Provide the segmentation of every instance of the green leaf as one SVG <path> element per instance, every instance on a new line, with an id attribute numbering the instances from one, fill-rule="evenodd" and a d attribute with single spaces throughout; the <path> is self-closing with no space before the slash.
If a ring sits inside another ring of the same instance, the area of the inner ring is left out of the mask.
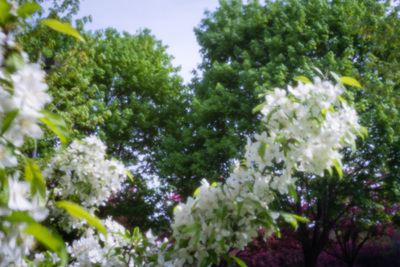
<path id="1" fill-rule="evenodd" d="M 209 245 L 211 245 L 215 239 L 216 234 L 215 229 L 213 229 L 210 235 L 208 242 Z"/>
<path id="2" fill-rule="evenodd" d="M 193 244 L 195 247 L 198 243 L 200 239 L 201 233 L 200 229 L 199 231 L 197 231 L 193 239 Z"/>
<path id="3" fill-rule="evenodd" d="M 201 227 L 202 226 L 196 223 L 195 223 L 193 224 L 192 224 L 189 226 L 188 227 L 185 231 L 185 233 L 195 232 L 200 231 Z"/>
<path id="4" fill-rule="evenodd" d="M 25 261 L 26 261 L 27 265 L 25 266 L 30 267 L 35 267 L 35 263 L 32 261 L 31 261 L 24 257 L 21 258 Z"/>
<path id="5" fill-rule="evenodd" d="M 294 202 L 297 203 L 298 195 L 296 190 L 294 186 L 295 185 L 290 184 L 288 187 L 289 195 L 290 196 L 293 198 L 294 198 Z"/>
<path id="6" fill-rule="evenodd" d="M 57 20 L 53 19 L 45 19 L 47 20 L 43 20 L 42 23 L 56 31 L 66 34 L 70 35 L 83 42 L 85 42 L 84 38 L 81 36 L 77 30 L 73 28 L 67 23 L 61 22 Z"/>
<path id="7" fill-rule="evenodd" d="M 197 188 L 194 193 L 193 196 L 194 197 L 199 194 L 200 190 L 200 188 Z"/>
<path id="8" fill-rule="evenodd" d="M 243 207 L 244 203 L 245 202 L 241 201 L 240 202 L 235 200 L 234 203 L 235 207 L 236 206 L 238 213 L 239 216 Z"/>
<path id="9" fill-rule="evenodd" d="M 5 1 L 0 1 L 0 22 L 5 22 L 9 19 L 10 15 L 11 5 Z"/>
<path id="10" fill-rule="evenodd" d="M 348 105 L 347 101 L 343 98 L 340 96 L 338 96 L 337 99 L 341 102 L 342 102 L 347 105 Z"/>
<path id="11" fill-rule="evenodd" d="M 266 144 L 263 142 L 262 141 L 258 149 L 258 153 L 262 160 L 264 158 L 266 150 Z"/>
<path id="12" fill-rule="evenodd" d="M 105 227 L 102 223 L 98 218 L 91 215 L 90 213 L 80 206 L 72 202 L 64 201 L 58 201 L 60 202 L 55 202 L 55 205 L 59 208 L 61 208 L 65 210 L 73 217 L 80 219 L 85 219 L 88 223 L 94 227 L 107 238 L 107 231 Z"/>
<path id="13" fill-rule="evenodd" d="M 365 138 L 363 132 L 361 132 L 356 128 L 352 125 L 351 126 L 351 127 L 357 134 L 358 135 L 362 138 L 363 142 Z M 354 151 L 355 151 L 353 148 L 351 149 Z"/>
<path id="14" fill-rule="evenodd" d="M 208 258 L 203 258 L 203 259 L 200 264 L 199 267 L 205 267 L 210 266 L 210 259 Z"/>
<path id="15" fill-rule="evenodd" d="M 293 227 L 297 229 L 298 225 L 297 221 L 295 219 L 292 214 L 288 214 L 288 213 L 281 212 L 280 215 L 286 222 L 291 224 Z"/>
<path id="16" fill-rule="evenodd" d="M 268 215 L 266 212 L 261 212 L 263 213 L 259 213 L 256 220 L 256 223 L 261 225 L 265 227 L 266 229 L 270 229 L 272 224 L 274 223 L 272 218 L 269 213 Z"/>
<path id="17" fill-rule="evenodd" d="M 364 136 L 368 136 L 368 129 L 362 126 L 360 126 L 360 129 Z"/>
<path id="18" fill-rule="evenodd" d="M 225 254 L 222 255 L 222 256 L 226 262 L 228 266 L 231 266 L 232 265 L 232 261 L 230 256 Z"/>
<path id="19" fill-rule="evenodd" d="M 26 228 L 25 228 L 24 232 L 33 236 L 41 243 L 47 248 L 52 251 L 57 253 L 61 259 L 61 265 L 65 265 L 68 260 L 68 257 L 64 241 L 59 237 L 54 236 L 48 229 L 41 225 L 37 223 L 32 223 Z"/>
<path id="20" fill-rule="evenodd" d="M 342 164 L 340 159 L 336 160 L 338 159 L 333 159 L 332 161 L 338 174 L 340 179 L 341 179 L 343 175 L 342 168 Z"/>
<path id="21" fill-rule="evenodd" d="M 59 137 L 61 142 L 64 144 L 68 144 L 70 136 L 68 128 L 63 119 L 58 115 L 48 111 L 42 109 L 41 113 L 45 116 L 40 118 L 41 121 L 45 124 Z"/>
<path id="22" fill-rule="evenodd" d="M 281 134 L 278 134 L 275 139 L 275 141 L 280 143 L 282 144 L 286 144 L 287 142 L 286 138 Z"/>
<path id="23" fill-rule="evenodd" d="M 262 110 L 262 109 L 266 104 L 267 103 L 263 103 L 258 105 L 254 108 L 253 107 L 252 113 L 254 114 Z"/>
<path id="24" fill-rule="evenodd" d="M 254 207 L 255 205 L 258 209 L 263 210 L 266 208 L 264 207 L 263 207 L 259 201 L 255 200 L 251 200 L 251 201 L 254 205 Z"/>
<path id="25" fill-rule="evenodd" d="M 353 141 L 351 144 L 351 151 L 354 151 L 352 152 L 356 151 L 356 143 Z M 362 137 L 363 142 L 364 140 L 363 135 Z"/>
<path id="26" fill-rule="evenodd" d="M 4 169 L 0 168 L 0 183 L 2 186 L 0 188 L 1 189 L 0 192 L 0 197 L 1 195 L 1 190 L 5 190 L 3 189 L 8 188 L 7 186 L 8 182 L 7 178 L 8 174 L 7 173 Z"/>
<path id="27" fill-rule="evenodd" d="M 171 244 L 167 242 L 163 244 L 162 244 L 160 248 L 160 251 L 165 252 L 166 248 Z"/>
<path id="28" fill-rule="evenodd" d="M 223 206 L 221 217 L 223 221 L 227 216 L 228 214 L 228 206 L 226 205 Z"/>
<path id="29" fill-rule="evenodd" d="M 340 81 L 344 84 L 350 85 L 353 86 L 360 88 L 362 88 L 359 82 L 353 78 L 345 76 L 344 76 L 340 78 Z"/>
<path id="30" fill-rule="evenodd" d="M 132 237 L 137 237 L 135 238 L 141 237 L 141 235 L 139 227 L 135 227 L 133 233 L 132 232 Z"/>
<path id="31" fill-rule="evenodd" d="M 9 71 L 12 73 L 18 70 L 21 70 L 25 65 L 26 64 L 20 52 L 14 51 L 12 51 L 10 55 L 7 58 L 4 63 L 4 65 L 8 71 Z"/>
<path id="32" fill-rule="evenodd" d="M 224 251 L 226 251 L 225 241 L 225 237 L 222 237 L 220 241 L 218 241 L 219 244 L 223 250 Z"/>
<path id="33" fill-rule="evenodd" d="M 39 168 L 34 162 L 33 160 L 28 158 L 24 157 L 25 165 L 25 179 L 31 184 L 30 192 L 33 197 L 36 193 L 37 194 L 39 203 L 43 205 L 46 201 L 46 183 Z"/>
<path id="34" fill-rule="evenodd" d="M 319 68 L 315 67 L 310 67 L 313 69 L 319 74 L 321 78 L 324 78 L 325 76 Z"/>
<path id="35" fill-rule="evenodd" d="M 213 182 L 210 186 L 211 187 L 217 187 L 218 186 L 217 182 Z"/>
<path id="36" fill-rule="evenodd" d="M 266 119 L 266 123 L 268 124 L 273 114 L 279 110 L 276 108 L 274 109 L 267 115 Z"/>
<path id="37" fill-rule="evenodd" d="M 31 2 L 27 2 L 21 6 L 17 11 L 18 16 L 22 17 L 26 17 L 29 16 L 42 9 L 41 6 L 35 3 Z"/>
<path id="38" fill-rule="evenodd" d="M 126 171 L 126 173 L 129 179 L 133 182 L 134 182 L 134 180 L 132 176 L 132 173 L 130 171 Z"/>
<path id="39" fill-rule="evenodd" d="M 279 239 L 281 238 L 281 234 L 279 230 L 279 229 L 275 231 L 276 234 Z"/>
<path id="40" fill-rule="evenodd" d="M 29 224 L 36 223 L 34 219 L 30 217 L 28 213 L 27 212 L 17 211 L 15 212 L 14 212 L 9 216 L 8 216 L 6 220 L 10 222 L 25 222 Z"/>
<path id="41" fill-rule="evenodd" d="M 253 190 L 253 185 L 251 181 L 247 181 L 244 183 L 245 187 L 246 185 L 250 192 L 251 191 Z"/>
<path id="42" fill-rule="evenodd" d="M 312 84 L 312 83 L 307 77 L 303 76 L 297 76 L 299 77 L 295 77 L 294 80 L 296 81 L 300 81 L 307 84 L 308 82 L 308 84 Z"/>
<path id="43" fill-rule="evenodd" d="M 218 209 L 215 213 L 215 217 L 218 221 L 222 221 L 226 218 L 228 210 L 228 206 L 227 205 L 223 205 L 218 208 Z"/>
<path id="44" fill-rule="evenodd" d="M 332 177 L 333 173 L 331 168 L 328 168 L 327 171 L 328 171 L 330 176 Z"/>
<path id="45" fill-rule="evenodd" d="M 17 110 L 14 110 L 5 114 L 2 115 L 5 116 L 3 120 L 3 126 L 2 124 L 1 134 L 3 134 L 7 131 L 15 117 L 16 117 L 19 111 L 19 109 L 15 109 Z"/>
<path id="46" fill-rule="evenodd" d="M 247 267 L 247 266 L 244 261 L 243 261 L 235 256 L 231 255 L 229 256 L 234 260 L 235 260 L 236 263 L 241 267 Z"/>
<path id="47" fill-rule="evenodd" d="M 325 109 L 321 109 L 321 113 L 324 115 L 325 115 L 329 112 L 333 112 L 332 113 L 336 111 L 334 110 L 333 106 L 330 106 L 328 109 L 324 108 Z"/>
<path id="48" fill-rule="evenodd" d="M 338 83 L 342 82 L 341 81 L 339 75 L 334 72 L 330 71 L 330 73 L 336 81 Z"/>
<path id="49" fill-rule="evenodd" d="M 180 205 L 176 205 L 173 210 L 173 213 L 175 213 Z"/>
<path id="50" fill-rule="evenodd" d="M 290 215 L 298 221 L 304 223 L 308 223 L 310 222 L 309 219 L 299 216 L 295 214 L 292 214 Z"/>

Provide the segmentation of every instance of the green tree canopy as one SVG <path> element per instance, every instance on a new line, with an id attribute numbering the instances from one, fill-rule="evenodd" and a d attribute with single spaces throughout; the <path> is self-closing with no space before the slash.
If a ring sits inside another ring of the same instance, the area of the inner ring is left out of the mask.
<path id="1" fill-rule="evenodd" d="M 108 206 L 109 211 L 115 215 L 122 215 L 127 217 L 133 227 L 137 221 L 142 228 L 151 228 L 166 227 L 163 207 L 159 205 L 164 201 L 163 194 L 169 189 L 167 184 L 161 185 L 160 190 L 144 190 L 147 186 L 145 182 L 154 177 L 158 161 L 164 160 L 160 146 L 170 135 L 177 136 L 180 131 L 187 104 L 187 93 L 182 84 L 183 80 L 177 73 L 179 69 L 172 66 L 171 57 L 166 52 L 166 47 L 151 34 L 149 30 L 143 30 L 134 35 L 124 32 L 122 35 L 113 29 L 107 29 L 103 32 L 97 32 L 98 43 L 95 47 L 96 65 L 92 66 L 94 71 L 93 82 L 98 86 L 99 92 L 94 114 L 105 114 L 106 118 L 98 128 L 97 133 L 107 144 L 109 154 L 119 158 L 128 165 L 135 165 L 134 172 L 135 183 L 128 182 L 119 199 L 114 201 L 117 207 Z M 136 193 L 132 195 L 132 188 Z"/>
<path id="2" fill-rule="evenodd" d="M 369 140 L 386 140 L 393 145 L 396 135 L 393 127 L 399 127 L 397 120 L 398 93 L 396 89 L 399 73 L 395 71 L 398 54 L 397 13 L 393 8 L 378 1 L 267 1 L 263 5 L 256 1 L 249 1 L 248 5 L 237 0 L 220 1 L 221 7 L 212 13 L 208 12 L 195 32 L 203 55 L 203 61 L 199 70 L 204 74 L 195 78 L 191 86 L 194 92 L 191 120 L 185 130 L 190 132 L 186 148 L 180 151 L 187 159 L 180 164 L 194 165 L 198 168 L 180 168 L 179 161 L 176 168 L 180 170 L 187 169 L 188 178 L 200 179 L 205 176 L 216 177 L 227 173 L 232 158 L 239 158 L 244 146 L 246 137 L 251 137 L 258 127 L 258 118 L 252 114 L 253 108 L 260 102 L 259 95 L 276 87 L 292 83 L 294 78 L 300 75 L 311 77 L 317 75 L 312 67 L 316 67 L 327 73 L 332 71 L 344 76 L 354 77 L 362 83 L 363 89 L 354 88 L 347 100 L 355 102 L 364 117 L 363 121 L 369 128 L 371 135 Z M 379 123 L 386 123 L 381 127 L 372 127 Z M 373 133 L 377 131 L 391 131 L 386 133 Z M 378 119 L 372 123 L 371 118 Z"/>
<path id="3" fill-rule="evenodd" d="M 120 157 L 125 163 L 136 163 L 138 155 L 150 156 L 164 136 L 175 130 L 176 125 L 179 121 L 184 111 L 185 91 L 182 85 L 182 79 L 177 73 L 179 68 L 174 68 L 171 63 L 171 57 L 166 52 L 166 48 L 150 34 L 149 30 L 140 31 L 135 36 L 125 32 L 122 36 L 115 30 L 108 29 L 104 31 L 104 36 L 99 36 L 98 44 L 95 48 L 97 57 L 93 80 L 99 87 L 101 102 L 97 107 L 98 111 L 105 110 L 109 117 L 100 128 L 99 134 L 107 143 L 110 154 Z"/>
<path id="4" fill-rule="evenodd" d="M 54 101 L 45 108 L 62 116 L 70 129 L 73 129 L 73 136 L 78 138 L 93 134 L 98 135 L 107 144 L 109 156 L 121 159 L 128 165 L 135 166 L 133 175 L 135 179 L 134 183 L 128 182 L 122 194 L 131 195 L 130 189 L 136 188 L 133 207 L 129 201 L 130 214 L 126 212 L 126 202 L 114 200 L 117 205 L 109 205 L 101 214 L 111 213 L 117 216 L 121 214 L 128 216 L 143 214 L 143 218 L 135 220 L 145 229 L 155 222 L 153 215 L 161 207 L 155 203 L 162 201 L 162 192 L 155 190 L 146 190 L 148 181 L 155 168 L 155 156 L 160 154 L 159 143 L 169 135 L 178 133 L 183 116 L 186 112 L 187 98 L 186 90 L 178 73 L 179 68 L 173 67 L 171 63 L 172 57 L 167 54 L 165 46 L 152 35 L 148 29 L 135 34 L 119 33 L 112 28 L 93 33 L 84 31 L 84 26 L 91 18 L 84 18 L 76 21 L 77 28 L 86 42 L 76 42 L 74 38 L 52 30 L 40 22 L 44 18 L 39 16 L 24 31 L 18 41 L 24 46 L 31 60 L 41 62 L 47 73 L 46 81 L 49 86 L 49 93 Z M 68 22 L 79 7 L 79 1 L 58 1 L 45 13 L 47 17 Z M 50 154 L 58 140 L 52 133 L 47 132 L 46 142 L 27 145 L 26 152 L 36 151 L 42 155 Z M 48 140 L 54 140 L 52 145 Z M 128 196 L 121 196 L 120 200 Z M 60 14 L 64 15 L 61 19 Z"/>

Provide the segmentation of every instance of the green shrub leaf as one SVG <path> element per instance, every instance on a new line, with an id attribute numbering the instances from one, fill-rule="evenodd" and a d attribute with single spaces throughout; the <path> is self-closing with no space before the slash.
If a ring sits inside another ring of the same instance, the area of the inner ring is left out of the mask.
<path id="1" fill-rule="evenodd" d="M 62 266 L 67 263 L 68 259 L 68 257 L 64 241 L 59 237 L 54 236 L 48 229 L 41 225 L 37 223 L 32 223 L 26 228 L 25 228 L 24 232 L 33 236 L 42 244 L 47 248 L 52 251 L 57 253 L 59 256 L 61 260 L 61 266 Z"/>
<path id="2" fill-rule="evenodd" d="M 107 238 L 107 231 L 105 227 L 100 220 L 96 217 L 90 214 L 90 213 L 80 206 L 72 202 L 64 201 L 60 201 L 55 203 L 56 206 L 65 210 L 73 217 L 80 219 L 85 219 L 88 223 L 94 227 Z"/>
<path id="3" fill-rule="evenodd" d="M 70 26 L 68 23 L 64 23 L 54 19 L 45 19 L 47 20 L 43 20 L 42 23 L 56 31 L 66 34 L 70 35 L 83 42 L 85 42 L 84 38 L 80 35 L 78 31 Z"/>
<path id="4" fill-rule="evenodd" d="M 344 76 L 340 78 L 340 81 L 344 84 L 350 85 L 353 86 L 360 88 L 362 88 L 359 82 L 353 78 L 345 76 Z"/>

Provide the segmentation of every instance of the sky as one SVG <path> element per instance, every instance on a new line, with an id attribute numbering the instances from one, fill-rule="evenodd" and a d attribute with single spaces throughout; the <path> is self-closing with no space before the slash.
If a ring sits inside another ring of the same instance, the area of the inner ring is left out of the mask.
<path id="1" fill-rule="evenodd" d="M 77 19 L 84 16 L 92 15 L 92 22 L 84 27 L 88 30 L 93 30 L 104 29 L 108 27 L 114 28 L 121 32 L 126 31 L 134 35 L 138 30 L 146 28 L 150 29 L 152 34 L 156 36 L 156 39 L 161 40 L 163 44 L 168 46 L 167 53 L 175 57 L 172 63 L 175 67 L 181 66 L 180 74 L 186 83 L 191 81 L 192 76 L 191 71 L 196 68 L 201 61 L 201 57 L 199 52 L 200 48 L 195 37 L 193 29 L 199 25 L 204 15 L 204 10 L 214 11 L 219 5 L 218 0 L 81 0 L 80 9 Z"/>

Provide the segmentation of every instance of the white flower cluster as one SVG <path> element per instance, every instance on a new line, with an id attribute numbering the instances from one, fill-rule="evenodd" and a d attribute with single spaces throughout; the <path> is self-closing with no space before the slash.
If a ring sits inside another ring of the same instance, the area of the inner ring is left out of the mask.
<path id="1" fill-rule="evenodd" d="M 52 253 L 49 251 L 43 251 L 45 252 L 35 254 L 33 262 L 34 266 L 42 267 L 53 266 L 59 266 L 60 264 L 60 259 L 57 254 L 58 253 Z"/>
<path id="2" fill-rule="evenodd" d="M 174 231 L 173 236 L 177 239 L 176 248 L 178 251 L 171 262 L 175 266 L 183 266 L 197 262 L 201 263 L 205 259 L 212 258 L 216 259 L 221 255 L 226 253 L 232 248 L 243 249 L 253 238 L 257 236 L 257 232 L 260 228 L 260 224 L 259 220 L 263 217 L 269 216 L 267 206 L 273 198 L 268 189 L 268 178 L 260 179 L 262 177 L 257 178 L 245 168 L 238 165 L 232 174 L 223 186 L 209 185 L 204 179 L 198 193 L 194 198 L 189 198 L 187 202 L 177 207 L 174 216 L 174 223 L 171 225 Z"/>
<path id="3" fill-rule="evenodd" d="M 12 224 L 8 221 L 4 222 L 2 227 L 5 228 L 5 227 L 9 228 L 9 232 L 7 233 L 0 231 L 0 267 L 19 266 L 27 266 L 23 259 L 23 258 L 30 254 L 30 250 L 35 242 L 34 237 L 22 232 L 26 228 L 26 224 Z"/>
<path id="4" fill-rule="evenodd" d="M 17 160 L 11 147 L 22 147 L 25 135 L 36 139 L 42 137 L 43 133 L 38 124 L 38 119 L 43 116 L 39 111 L 43 109 L 45 105 L 51 101 L 50 97 L 46 92 L 48 86 L 44 81 L 45 73 L 41 69 L 39 64 L 32 64 L 27 62 L 27 55 L 22 52 L 15 57 L 18 64 L 24 66 L 11 74 L 3 65 L 5 59 L 4 55 L 5 47 L 9 49 L 16 46 L 11 36 L 0 32 L 0 112 L 2 115 L 0 118 L 0 168 L 17 166 Z"/>
<path id="5" fill-rule="evenodd" d="M 74 240 L 67 248 L 72 260 L 68 266 L 72 267 L 85 266 L 119 266 L 123 267 L 127 266 L 131 267 L 138 266 L 157 266 L 161 267 L 170 265 L 164 261 L 164 255 L 166 251 L 170 246 L 167 238 L 162 242 L 157 240 L 158 238 L 152 235 L 151 230 L 144 236 L 136 229 L 132 235 L 121 225 L 110 218 L 102 221 L 107 229 L 107 239 L 102 235 L 96 234 L 93 228 L 89 227 L 82 236 L 78 240 Z M 47 256 L 41 254 L 36 256 L 35 261 L 42 262 L 57 261 L 57 255 Z"/>
<path id="6" fill-rule="evenodd" d="M 122 163 L 114 159 L 110 160 L 105 158 L 105 152 L 106 148 L 102 141 L 95 136 L 91 136 L 79 141 L 72 142 L 68 148 L 64 150 L 60 147 L 58 153 L 53 157 L 48 166 L 43 172 L 46 177 L 54 179 L 56 186 L 55 192 L 63 199 L 71 199 L 78 203 L 84 207 L 97 207 L 105 204 L 109 197 L 119 191 L 126 176 L 126 169 Z"/>
<path id="7" fill-rule="evenodd" d="M 59 152 L 55 157 L 52 163 L 52 169 L 47 169 L 45 173 L 50 179 L 58 178 L 63 189 L 68 189 L 75 186 L 74 190 L 59 190 L 59 195 L 65 199 L 72 197 L 74 201 L 79 201 L 91 199 L 91 206 L 89 210 L 94 213 L 93 207 L 105 202 L 109 195 L 114 194 L 119 190 L 126 173 L 125 169 L 122 164 L 116 161 L 104 159 L 105 147 L 103 143 L 95 137 L 89 137 L 79 142 L 75 140 L 66 151 Z M 127 244 L 124 238 L 125 229 L 118 224 L 108 219 L 103 222 L 108 230 L 107 240 L 101 235 L 96 234 L 92 227 L 87 228 L 85 233 L 79 240 L 75 240 L 68 248 L 71 257 L 75 259 L 70 266 L 92 266 L 98 264 L 99 266 L 133 266 L 133 263 L 126 265 L 126 261 L 121 261 L 121 255 L 116 252 Z M 2 227 L 8 229 L 7 232 L 0 231 L 0 266 L 27 266 L 23 258 L 29 255 L 35 241 L 33 237 L 23 232 L 27 225 L 26 223 L 11 223 L 4 220 Z M 17 172 L 13 178 L 8 179 L 9 196 L 8 209 L 0 208 L 0 216 L 11 215 L 13 211 L 20 211 L 27 212 L 30 217 L 37 222 L 43 221 L 48 215 L 48 209 L 39 206 L 36 196 L 30 198 L 30 183 L 20 180 Z M 46 266 L 46 264 L 55 264 L 60 260 L 55 253 L 44 252 L 35 256 L 34 263 L 40 266 Z M 59 216 L 66 219 L 68 226 L 67 230 L 80 227 L 86 223 L 82 220 L 72 219 L 61 210 L 53 209 L 52 216 Z M 78 193 L 88 192 L 87 187 L 94 188 L 93 194 Z M 135 251 L 128 251 L 125 256 L 129 258 Z M 99 190 L 103 186 L 107 191 Z M 63 191 L 72 193 L 63 195 Z M 77 186 L 82 180 L 82 186 Z M 93 199 L 97 200 L 94 204 Z"/>
<path id="8" fill-rule="evenodd" d="M 126 169 L 122 163 L 113 159 L 111 160 L 105 159 L 105 153 L 106 147 L 96 136 L 87 137 L 80 141 L 73 141 L 67 149 L 59 148 L 57 153 L 50 162 L 47 167 L 43 172 L 44 176 L 53 181 L 55 186 L 54 191 L 56 198 L 73 201 L 89 209 L 93 215 L 94 208 L 105 204 L 109 197 L 115 194 L 119 191 L 126 176 Z M 78 223 L 78 221 L 74 219 L 73 224 Z"/>
<path id="9" fill-rule="evenodd" d="M 17 266 L 22 266 L 24 263 L 22 258 L 30 254 L 30 250 L 35 243 L 33 236 L 27 234 L 23 231 L 26 227 L 28 223 L 16 221 L 15 222 L 3 221 L 0 227 L 0 229 L 5 229 L 5 232 L 0 231 L 0 266 L 12 266 L 13 263 Z M 9 198 L 7 208 L 0 208 L 0 216 L 9 216 L 13 214 L 13 212 L 27 212 L 30 217 L 37 222 L 41 222 L 47 217 L 48 213 L 47 209 L 39 205 L 36 195 L 32 198 L 30 196 L 30 184 L 31 183 L 19 180 L 19 173 L 15 173 L 13 177 L 8 177 L 8 182 Z"/>
<path id="10" fill-rule="evenodd" d="M 116 252 L 127 245 L 124 236 L 125 228 L 109 218 L 103 221 L 103 222 L 107 229 L 107 239 L 105 239 L 103 235 L 96 234 L 93 228 L 88 228 L 83 236 L 78 240 L 74 240 L 70 246 L 68 246 L 68 252 L 74 260 L 69 266 L 73 267 L 84 266 L 134 266 L 134 262 L 132 260 L 128 265 L 118 258 L 122 256 Z M 130 253 L 134 253 L 134 251 L 129 251 L 126 255 L 128 258 Z"/>
<path id="11" fill-rule="evenodd" d="M 276 89 L 266 96 L 266 102 L 260 111 L 264 116 L 263 120 L 268 131 L 255 136 L 256 142 L 248 141 L 246 148 L 246 164 L 242 165 L 238 164 L 223 186 L 209 185 L 204 179 L 197 195 L 177 207 L 174 214 L 173 235 L 176 239 L 175 247 L 178 251 L 171 262 L 175 266 L 182 266 L 196 262 L 200 263 L 209 258 L 216 259 L 221 255 L 228 252 L 232 248 L 242 249 L 257 233 L 261 226 L 270 229 L 274 227 L 275 220 L 280 214 L 268 211 L 268 204 L 273 200 L 274 190 L 279 191 L 282 195 L 288 193 L 288 187 L 295 184 L 296 179 L 291 176 L 295 170 L 312 174 L 323 176 L 324 170 L 329 169 L 334 165 L 333 161 L 340 162 L 340 156 L 338 149 L 354 143 L 360 127 L 357 121 L 357 116 L 354 110 L 338 100 L 340 95 L 343 91 L 342 85 L 334 85 L 316 78 L 313 84 L 304 84 L 300 82 L 296 88 L 288 87 L 289 95 L 285 90 Z"/>
<path id="12" fill-rule="evenodd" d="M 46 103 L 50 102 L 51 98 L 46 92 L 47 86 L 44 82 L 44 73 L 38 64 L 27 64 L 26 54 L 15 54 L 19 61 L 20 69 L 11 73 L 5 66 L 5 47 L 10 48 L 16 47 L 12 37 L 0 31 L 0 155 L 0 170 L 9 167 L 14 167 L 18 165 L 17 156 L 18 152 L 17 148 L 23 145 L 25 137 L 39 138 L 43 134 L 37 122 L 42 115 L 39 111 L 43 109 Z M 26 181 L 20 181 L 20 176 L 18 172 L 13 173 L 9 172 L 7 178 L 0 179 L 1 198 L 6 200 L 0 208 L 0 266 L 21 266 L 25 264 L 23 257 L 27 256 L 35 242 L 33 237 L 24 232 L 28 224 L 18 217 L 23 213 L 36 222 L 42 222 L 48 215 L 48 210 L 40 205 L 37 196 L 30 194 L 30 183 Z"/>
<path id="13" fill-rule="evenodd" d="M 48 103 L 52 100 L 46 92 L 48 87 L 44 82 L 44 73 L 38 64 L 26 64 L 24 68 L 12 74 L 11 76 L 7 75 L 0 68 L 0 79 L 7 80 L 14 86 L 11 87 L 4 83 L 0 83 L 0 112 L 5 115 L 0 117 L 0 129 L 7 129 L 0 135 L 0 168 L 11 167 L 17 165 L 17 160 L 13 152 L 9 147 L 12 145 L 16 147 L 21 147 L 24 141 L 25 136 L 37 139 L 41 137 L 43 133 L 38 124 L 38 119 L 43 116 L 39 111 L 43 109 L 46 103 Z"/>
<path id="14" fill-rule="evenodd" d="M 344 91 L 343 87 L 339 84 L 334 85 L 330 82 L 315 78 L 313 85 L 300 83 L 296 88 L 288 87 L 288 94 L 285 90 L 277 89 L 266 96 L 266 102 L 261 111 L 268 133 L 264 132 L 260 135 L 255 136 L 257 142 L 253 143 L 249 141 L 246 150 L 246 158 L 248 162 L 253 162 L 258 165 L 258 169 L 262 171 L 276 163 L 283 163 L 282 173 L 273 176 L 271 187 L 283 194 L 288 192 L 287 186 L 294 183 L 291 174 L 293 169 L 303 172 L 324 176 L 324 170 L 330 170 L 334 165 L 334 161 L 341 166 L 341 158 L 339 150 L 345 146 L 355 146 L 356 132 L 359 132 L 361 127 L 358 123 L 358 118 L 354 109 L 345 104 L 343 100 L 339 101 L 341 95 Z"/>

